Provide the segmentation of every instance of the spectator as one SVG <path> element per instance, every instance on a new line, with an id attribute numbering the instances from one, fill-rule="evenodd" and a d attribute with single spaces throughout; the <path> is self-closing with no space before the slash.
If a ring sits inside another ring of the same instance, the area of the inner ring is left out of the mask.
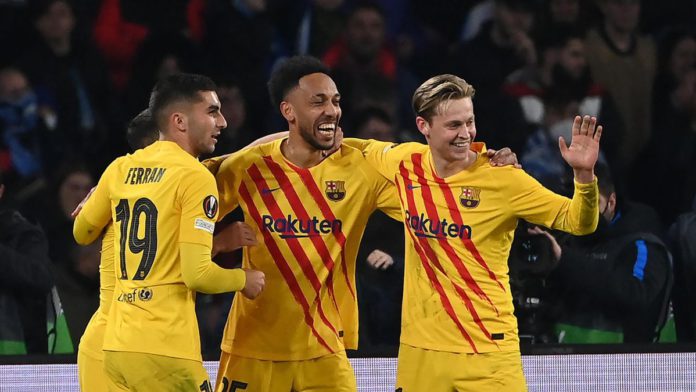
<path id="1" fill-rule="evenodd" d="M 686 29 L 674 29 L 665 34 L 660 44 L 659 71 L 656 80 L 653 101 L 654 113 L 653 134 L 633 172 L 632 191 L 636 199 L 654 206 L 660 214 L 664 222 L 673 222 L 680 213 L 687 211 L 696 192 L 696 179 L 693 175 L 693 169 L 696 165 L 696 34 Z M 670 189 L 662 195 L 643 191 L 644 178 L 651 178 L 656 189 Z"/>
<path id="2" fill-rule="evenodd" d="M 0 343 L 0 354 L 48 354 L 47 317 L 46 319 L 47 299 L 50 294 L 53 282 L 46 238 L 40 228 L 30 223 L 17 211 L 7 207 L 2 198 L 5 188 L 1 171 L 0 174 L 0 262 L 3 271 L 0 275 Z"/>
<path id="3" fill-rule="evenodd" d="M 283 6 L 276 8 L 274 13 L 276 21 L 274 25 L 278 26 L 281 38 L 277 42 L 281 47 L 281 54 L 288 54 L 311 55 L 320 58 L 334 41 L 339 38 L 345 26 L 346 18 L 346 0 L 308 0 L 300 2 L 291 0 L 286 2 Z"/>
<path id="4" fill-rule="evenodd" d="M 205 12 L 206 31 L 203 47 L 211 72 L 215 75 L 222 75 L 224 80 L 233 77 L 238 79 L 240 88 L 248 103 L 249 117 L 248 117 L 250 129 L 264 129 L 264 120 L 268 112 L 268 98 L 265 89 L 259 87 L 264 86 L 273 62 L 273 41 L 275 29 L 269 13 L 267 0 L 241 0 L 237 1 L 221 0 L 207 0 Z M 249 139 L 253 140 L 260 135 L 255 135 Z"/>
<path id="5" fill-rule="evenodd" d="M 364 2 L 355 6 L 349 15 L 344 35 L 327 50 L 323 60 L 332 70 L 332 75 L 337 85 L 342 86 L 342 96 L 341 105 L 344 110 L 344 121 L 351 121 L 350 114 L 368 106 L 376 106 L 387 112 L 395 121 L 398 128 L 410 123 L 411 110 L 410 105 L 410 93 L 416 88 L 416 81 L 412 74 L 399 65 L 397 58 L 386 42 L 385 16 L 379 6 L 373 3 Z"/>
<path id="6" fill-rule="evenodd" d="M 673 293 L 674 315 L 677 338 L 678 342 L 696 342 L 696 303 L 694 299 L 696 295 L 696 252 L 696 244 L 694 240 L 696 236 L 696 196 L 690 211 L 685 212 L 679 216 L 674 224 L 670 227 L 669 234 L 670 244 L 673 251 L 675 280 Z"/>
<path id="7" fill-rule="evenodd" d="M 71 156 L 80 156 L 99 167 L 105 165 L 111 155 L 108 130 L 110 124 L 106 121 L 116 118 L 112 99 L 111 88 L 103 61 L 94 47 L 88 42 L 82 42 L 74 37 L 74 30 L 77 22 L 71 4 L 68 0 L 37 0 L 32 10 L 34 27 L 39 34 L 40 40 L 25 52 L 18 61 L 18 65 L 26 73 L 41 99 L 57 107 L 57 121 L 56 130 L 61 136 L 61 146 L 55 146 L 63 151 L 61 159 Z"/>
<path id="8" fill-rule="evenodd" d="M 521 68 L 536 66 L 537 58 L 536 50 L 531 35 L 534 24 L 534 10 L 535 4 L 533 0 L 494 0 L 493 18 L 484 24 L 478 34 L 471 40 L 456 47 L 447 67 L 449 73 L 461 75 L 470 83 L 477 86 L 476 105 L 476 122 L 482 129 L 486 129 L 486 144 L 492 147 L 507 146 L 516 151 L 521 151 L 524 146 L 524 142 L 532 129 L 526 126 L 519 103 L 514 99 L 503 93 L 502 87 L 508 75 Z"/>
<path id="9" fill-rule="evenodd" d="M 70 214 L 95 184 L 92 176 L 82 165 L 73 164 L 65 166 L 59 170 L 61 174 L 53 187 L 25 205 L 24 212 L 40 223 L 47 236 L 49 244 L 49 256 L 53 263 L 56 286 L 61 298 L 74 347 L 78 346 L 79 339 L 90 318 L 98 306 L 98 293 L 99 283 L 98 270 L 100 259 L 100 247 L 98 243 L 85 247 L 77 246 L 72 237 L 73 219 Z"/>
<path id="10" fill-rule="evenodd" d="M 600 194 L 600 223 L 596 232 L 584 237 L 572 237 L 557 241 L 550 233 L 538 228 L 530 229 L 530 234 L 543 235 L 552 242 L 552 257 L 557 266 L 547 281 L 557 302 L 556 329 L 558 340 L 562 343 L 596 343 L 651 342 L 656 340 L 665 321 L 672 284 L 671 255 L 659 236 L 663 234 L 656 211 L 646 206 L 618 199 L 613 181 L 606 166 L 598 165 L 596 169 Z"/>
<path id="11" fill-rule="evenodd" d="M 55 113 L 49 108 L 40 104 L 36 95 L 22 72 L 15 68 L 0 69 L 0 168 L 5 174 L 5 181 L 15 187 L 14 192 L 22 192 L 22 187 L 30 185 L 33 181 L 41 179 L 44 173 L 44 162 L 49 162 L 53 158 L 50 154 L 52 135 L 48 130 L 48 125 L 55 117 Z"/>
<path id="12" fill-rule="evenodd" d="M 399 344 L 404 265 L 404 248 L 403 223 L 393 220 L 380 211 L 376 211 L 369 219 L 361 242 L 356 261 L 356 278 L 360 317 L 360 348 L 367 349 L 381 347 L 397 348 Z M 355 115 L 356 122 L 351 129 L 355 136 L 362 139 L 372 139 L 396 142 L 397 138 L 393 123 L 387 114 L 380 109 L 368 107 Z"/>
<path id="13" fill-rule="evenodd" d="M 640 0 L 600 0 L 598 4 L 604 18 L 602 24 L 588 33 L 586 42 L 587 56 L 593 79 L 605 87 L 616 105 L 624 127 L 624 133 L 618 135 L 618 147 L 615 169 L 620 179 L 624 177 L 650 138 L 652 113 L 651 106 L 652 89 L 656 66 L 655 46 L 652 38 L 640 35 L 638 25 L 641 8 Z"/>

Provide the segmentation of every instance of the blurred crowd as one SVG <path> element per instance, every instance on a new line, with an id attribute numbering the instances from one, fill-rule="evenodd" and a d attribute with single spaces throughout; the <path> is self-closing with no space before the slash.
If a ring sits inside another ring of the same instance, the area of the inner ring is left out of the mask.
<path id="1" fill-rule="evenodd" d="M 563 193 L 570 173 L 558 150 L 557 138 L 568 134 L 575 114 L 592 114 L 605 126 L 601 159 L 613 181 L 605 194 L 607 227 L 612 227 L 636 201 L 650 221 L 631 225 L 625 251 L 617 250 L 627 261 L 629 283 L 650 292 L 643 308 L 630 308 L 635 313 L 650 308 L 652 330 L 638 341 L 653 341 L 655 325 L 664 325 L 671 316 L 670 295 L 692 271 L 687 261 L 673 257 L 680 232 L 669 236 L 666 229 L 692 210 L 696 181 L 696 2 L 683 0 L 147 0 L 0 0 L 0 166 L 4 187 L 0 207 L 21 213 L 21 224 L 3 224 L 2 247 L 31 248 L 33 264 L 20 278 L 35 277 L 35 283 L 18 284 L 14 266 L 3 267 L 0 290 L 0 319 L 29 319 L 19 303 L 29 297 L 43 307 L 58 293 L 74 347 L 98 303 L 99 247 L 77 247 L 72 238 L 70 213 L 96 182 L 108 162 L 128 151 L 125 134 L 126 123 L 148 105 L 148 93 L 158 79 L 176 72 L 203 73 L 215 79 L 227 124 L 215 153 L 231 153 L 258 137 L 280 130 L 284 123 L 270 103 L 264 85 L 275 62 L 292 54 L 311 54 L 328 64 L 342 96 L 342 127 L 346 135 L 396 141 L 422 140 L 416 131 L 410 104 L 411 94 L 422 81 L 438 73 L 454 73 L 474 85 L 478 139 L 493 148 L 509 147 L 519 155 L 523 168 L 548 187 Z M 358 262 L 362 347 L 396 346 L 398 341 L 403 243 L 401 226 L 377 214 L 368 228 Z M 530 294 L 530 287 L 555 285 L 563 275 L 580 281 L 574 291 L 553 297 L 596 291 L 596 286 L 581 287 L 579 271 L 566 272 L 567 256 L 577 250 L 591 258 L 599 241 L 622 242 L 604 232 L 597 243 L 555 238 L 554 234 L 527 227 L 519 237 L 542 236 L 550 241 L 533 252 L 521 240 L 513 247 L 528 250 L 515 253 L 522 259 L 539 252 L 548 254 L 548 266 L 531 268 L 516 262 L 510 276 L 523 324 L 530 322 L 535 341 L 561 342 L 558 325 L 539 331 L 540 320 L 560 312 L 539 312 L 533 303 L 548 294 Z M 230 298 L 201 296 L 200 307 L 204 350 L 216 351 Z M 46 236 L 44 245 L 8 244 L 22 224 Z M 609 319 L 610 329 L 633 322 Z M 674 304 L 695 302 L 682 292 Z M 611 309 L 629 309 L 620 301 L 611 302 Z M 564 303 L 564 309 L 597 305 Z M 608 270 L 604 286 L 616 281 Z M 595 300 L 601 303 L 616 293 L 610 292 Z M 562 320 L 565 326 L 586 321 Z M 651 262 L 653 254 L 662 252 L 659 261 Z M 11 258 L 2 253 L 0 265 Z M 683 332 L 685 341 L 696 334 Z M 536 283 L 519 289 L 528 280 Z M 569 291 L 573 284 L 559 284 Z"/>

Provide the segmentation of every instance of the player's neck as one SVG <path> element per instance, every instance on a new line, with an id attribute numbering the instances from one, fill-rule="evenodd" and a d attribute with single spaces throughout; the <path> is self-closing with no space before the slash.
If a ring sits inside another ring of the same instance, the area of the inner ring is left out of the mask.
<path id="1" fill-rule="evenodd" d="M 324 158 L 322 151 L 315 148 L 303 140 L 301 136 L 291 134 L 281 144 L 281 152 L 287 160 L 298 167 L 309 168 L 319 164 Z"/>
<path id="2" fill-rule="evenodd" d="M 176 144 L 187 153 L 195 158 L 198 158 L 199 154 L 190 144 L 186 138 L 180 138 L 176 137 L 164 132 L 160 132 L 160 141 L 167 141 L 172 142 Z"/>
<path id="3" fill-rule="evenodd" d="M 467 154 L 465 159 L 451 161 L 432 153 L 433 165 L 437 175 L 441 178 L 446 178 L 454 175 L 468 168 L 476 161 L 477 155 L 475 152 L 470 150 Z"/>

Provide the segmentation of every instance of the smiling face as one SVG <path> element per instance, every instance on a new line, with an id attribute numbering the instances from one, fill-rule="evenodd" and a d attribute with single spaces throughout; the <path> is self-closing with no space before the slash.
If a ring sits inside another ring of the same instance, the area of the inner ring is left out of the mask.
<path id="1" fill-rule="evenodd" d="M 209 154 L 214 151 L 217 139 L 221 132 L 227 125 L 225 118 L 221 114 L 220 110 L 221 104 L 215 91 L 201 91 L 199 94 L 199 100 L 189 105 L 188 110 L 185 111 L 186 117 L 186 126 L 188 142 L 196 156 L 203 154 Z"/>
<path id="2" fill-rule="evenodd" d="M 420 132 L 426 137 L 434 158 L 452 163 L 466 159 L 472 143 L 476 135 L 476 130 L 472 98 L 468 97 L 443 101 L 439 106 L 429 121 L 418 115 L 416 123 Z"/>
<path id="3" fill-rule="evenodd" d="M 298 87 L 292 90 L 281 104 L 281 112 L 290 125 L 290 133 L 297 132 L 305 142 L 317 150 L 328 150 L 333 147 L 336 129 L 341 116 L 340 95 L 334 82 L 328 75 L 321 73 L 314 73 L 302 77 L 299 81 Z"/>

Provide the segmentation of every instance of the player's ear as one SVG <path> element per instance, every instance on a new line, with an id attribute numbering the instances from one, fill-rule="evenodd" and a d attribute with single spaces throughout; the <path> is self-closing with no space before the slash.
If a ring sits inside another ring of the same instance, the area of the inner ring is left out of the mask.
<path id="1" fill-rule="evenodd" d="M 293 106 L 288 102 L 283 100 L 280 104 L 280 111 L 284 118 L 289 122 L 293 122 L 295 119 L 295 115 Z"/>
<path id="2" fill-rule="evenodd" d="M 428 121 L 424 118 L 420 116 L 416 116 L 416 123 L 417 127 L 421 134 L 423 134 L 426 138 L 429 137 L 430 128 L 429 125 Z"/>
<path id="3" fill-rule="evenodd" d="M 179 112 L 176 112 L 172 113 L 170 118 L 172 122 L 177 130 L 182 132 L 186 130 L 187 128 L 187 121 L 186 117 L 183 113 Z"/>

